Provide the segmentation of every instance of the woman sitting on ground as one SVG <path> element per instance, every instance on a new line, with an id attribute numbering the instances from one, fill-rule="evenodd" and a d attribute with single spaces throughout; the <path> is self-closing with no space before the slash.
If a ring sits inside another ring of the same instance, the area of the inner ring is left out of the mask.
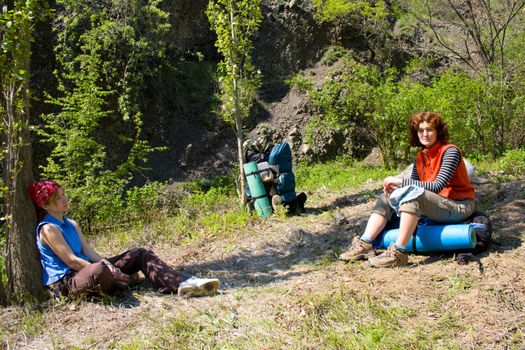
<path id="1" fill-rule="evenodd" d="M 384 179 L 383 188 L 383 193 L 378 199 L 373 209 L 362 237 L 355 237 L 349 250 L 341 255 L 340 259 L 345 261 L 369 259 L 369 263 L 375 267 L 389 267 L 406 265 L 408 261 L 407 245 L 418 223 L 419 217 L 424 216 L 434 221 L 445 224 L 461 223 L 474 213 L 475 207 L 475 192 L 467 173 L 465 164 L 460 151 L 455 145 L 448 143 L 449 137 L 447 125 L 440 114 L 432 112 L 417 112 L 410 119 L 409 125 L 410 133 L 410 144 L 421 148 L 417 155 L 410 178 L 388 177 Z M 400 217 L 399 235 L 395 243 L 391 243 L 387 251 L 376 257 L 371 243 L 383 230 L 392 214 L 393 206 Z"/>
<path id="2" fill-rule="evenodd" d="M 54 297 L 62 297 L 86 294 L 90 295 L 102 293 L 111 294 L 127 288 L 131 276 L 141 271 L 160 293 L 176 293 L 180 296 L 202 296 L 214 294 L 219 287 L 220 283 L 218 279 L 206 279 L 186 276 L 177 272 L 154 254 L 151 250 L 140 248 L 129 250 L 117 256 L 105 259 L 100 256 L 84 239 L 78 224 L 64 215 L 68 208 L 68 200 L 61 186 L 53 181 L 40 181 L 32 184 L 29 189 L 29 194 L 36 208 L 39 221 L 36 232 L 36 239 L 43 271 L 43 285 L 49 288 Z"/>

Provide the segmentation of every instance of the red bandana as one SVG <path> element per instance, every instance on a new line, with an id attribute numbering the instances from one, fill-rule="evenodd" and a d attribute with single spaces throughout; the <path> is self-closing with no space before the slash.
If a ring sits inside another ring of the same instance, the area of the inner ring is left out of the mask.
<path id="1" fill-rule="evenodd" d="M 40 221 L 43 217 L 43 213 L 42 208 L 46 203 L 54 192 L 55 192 L 62 186 L 57 183 L 53 181 L 41 181 L 32 183 L 29 187 L 28 193 L 36 208 L 37 208 L 39 219 Z"/>

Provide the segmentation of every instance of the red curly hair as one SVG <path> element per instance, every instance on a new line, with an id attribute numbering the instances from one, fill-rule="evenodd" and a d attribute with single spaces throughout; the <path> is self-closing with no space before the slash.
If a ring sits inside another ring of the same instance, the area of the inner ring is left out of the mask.
<path id="1" fill-rule="evenodd" d="M 426 111 L 424 112 L 417 112 L 412 115 L 409 121 L 409 127 L 410 133 L 409 142 L 411 146 L 424 148 L 419 139 L 418 134 L 419 125 L 424 122 L 427 122 L 432 128 L 436 130 L 437 134 L 437 141 L 448 142 L 449 138 L 448 126 L 447 124 L 439 113 Z"/>

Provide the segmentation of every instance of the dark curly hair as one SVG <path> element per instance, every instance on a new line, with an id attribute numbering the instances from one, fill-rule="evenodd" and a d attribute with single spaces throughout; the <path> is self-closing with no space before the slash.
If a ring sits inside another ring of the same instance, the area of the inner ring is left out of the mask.
<path id="1" fill-rule="evenodd" d="M 447 124 L 439 113 L 424 111 L 426 112 L 417 112 L 412 115 L 409 121 L 409 125 L 410 135 L 409 142 L 411 146 L 418 147 L 424 147 L 421 143 L 418 136 L 418 131 L 420 123 L 426 122 L 433 128 L 437 131 L 437 141 L 448 142 L 449 138 L 448 126 Z"/>

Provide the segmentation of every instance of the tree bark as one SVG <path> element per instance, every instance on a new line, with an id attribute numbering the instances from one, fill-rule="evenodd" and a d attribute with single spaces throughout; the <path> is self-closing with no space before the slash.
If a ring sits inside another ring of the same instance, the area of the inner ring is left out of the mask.
<path id="1" fill-rule="evenodd" d="M 243 128 L 243 115 L 241 110 L 239 93 L 238 78 L 238 73 L 236 64 L 232 64 L 234 72 L 233 75 L 233 87 L 234 97 L 235 128 L 237 140 L 238 154 L 238 162 L 240 170 L 240 182 L 241 192 L 240 197 L 241 207 L 245 208 L 247 204 L 246 185 L 246 179 L 244 175 L 244 157 L 243 142 L 244 140 L 242 126 Z M 232 42 L 235 43 L 236 40 L 234 26 L 234 19 L 233 6 L 230 6 L 230 23 L 231 27 L 230 30 Z"/>
<path id="2" fill-rule="evenodd" d="M 6 248 L 7 300 L 42 300 L 44 296 L 44 291 L 41 284 L 41 267 L 35 239 L 36 217 L 34 208 L 27 193 L 27 189 L 32 181 L 32 152 L 29 133 L 29 82 L 30 58 L 28 54 L 12 59 L 24 59 L 25 70 L 24 79 L 16 79 L 12 77 L 18 72 L 7 72 L 6 79 L 0 80 L 2 91 L 1 101 L 4 113 L 3 120 L 3 146 L 5 146 L 5 154 L 2 160 L 2 176 L 6 189 L 4 199 L 4 208 L 7 219 L 6 226 Z M 30 52 L 30 23 L 20 23 L 20 39 L 28 53 Z"/>
<path id="3" fill-rule="evenodd" d="M 6 243 L 6 258 L 7 286 L 8 296 L 11 300 L 15 297 L 21 297 L 26 300 L 28 296 L 41 300 L 45 296 L 41 283 L 41 268 L 35 238 L 36 219 L 35 210 L 27 194 L 27 189 L 32 181 L 31 152 L 28 130 L 24 129 L 18 136 L 25 141 L 18 151 L 18 159 L 15 166 L 19 168 L 16 175 L 9 176 L 9 172 L 3 171 L 4 181 L 10 192 L 6 199 L 5 207 L 8 220 Z M 11 155 L 7 153 L 5 163 L 13 160 Z"/>

